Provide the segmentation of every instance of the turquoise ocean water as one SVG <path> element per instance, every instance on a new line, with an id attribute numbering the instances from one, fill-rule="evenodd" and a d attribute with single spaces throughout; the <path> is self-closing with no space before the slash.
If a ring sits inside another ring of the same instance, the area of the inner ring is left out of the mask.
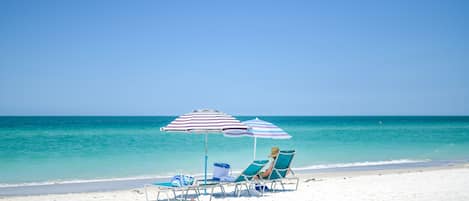
<path id="1" fill-rule="evenodd" d="M 109 179 L 167 176 L 179 173 L 192 174 L 199 174 L 203 172 L 203 164 L 204 136 L 161 132 L 159 128 L 171 122 L 175 117 L 151 117 L 0 117 L 0 185 L 6 186 L 14 184 L 58 182 Z M 259 118 L 275 123 L 291 134 L 293 138 L 289 140 L 258 139 L 258 159 L 266 158 L 271 146 L 278 146 L 282 149 L 294 149 L 298 151 L 293 165 L 298 168 L 311 169 L 325 167 L 396 163 L 432 160 L 469 160 L 469 117 L 324 117 L 266 116 Z M 211 134 L 209 138 L 209 163 L 218 162 L 226 162 L 232 165 L 233 169 L 238 170 L 246 166 L 252 158 L 253 138 L 228 138 L 218 134 Z M 241 116 L 239 120 L 247 120 L 255 117 Z"/>

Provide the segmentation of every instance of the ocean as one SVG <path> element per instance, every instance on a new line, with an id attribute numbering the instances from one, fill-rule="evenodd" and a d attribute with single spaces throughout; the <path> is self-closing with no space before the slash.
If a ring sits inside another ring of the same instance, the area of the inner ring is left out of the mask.
<path id="1" fill-rule="evenodd" d="M 170 176 L 180 173 L 194 175 L 200 175 L 203 171 L 204 149 L 204 135 L 196 134 L 166 133 L 160 131 L 160 127 L 164 126 L 175 118 L 170 116 L 55 116 L 51 117 L 0 117 L 0 187 L 16 186 L 37 184 L 116 180 L 130 178 L 152 178 Z M 293 149 L 297 151 L 293 166 L 298 170 L 338 167 L 357 167 L 375 165 L 398 164 L 443 161 L 467 161 L 469 157 L 469 117 L 457 116 L 323 116 L 258 116 L 262 119 L 274 123 L 293 136 L 288 140 L 257 139 L 257 159 L 266 159 L 272 146 L 278 146 L 282 149 Z M 252 160 L 253 139 L 248 137 L 234 138 L 225 137 L 221 134 L 209 134 L 208 141 L 209 168 L 215 162 L 229 163 L 234 171 L 241 170 Z M 254 116 L 239 116 L 239 120 L 250 120 Z"/>

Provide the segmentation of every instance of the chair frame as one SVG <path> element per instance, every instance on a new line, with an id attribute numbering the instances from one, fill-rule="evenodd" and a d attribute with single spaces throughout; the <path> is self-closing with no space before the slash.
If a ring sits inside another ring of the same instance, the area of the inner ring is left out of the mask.
<path id="1" fill-rule="evenodd" d="M 268 179 L 264 179 L 260 177 L 261 178 L 260 180 L 263 185 L 266 185 L 267 183 L 271 183 L 270 188 L 271 188 L 273 192 L 275 192 L 275 188 L 273 187 L 276 187 L 278 182 L 281 186 L 283 191 L 285 191 L 285 184 L 287 184 L 282 181 L 287 180 L 294 180 L 296 181 L 295 186 L 295 192 L 298 188 L 299 182 L 299 177 L 297 177 L 291 168 L 293 159 L 297 151 L 293 150 L 288 150 L 286 151 L 280 151 L 279 154 L 287 155 L 291 155 L 292 158 L 289 162 L 288 167 L 283 169 L 275 168 L 276 165 L 279 157 L 276 158 L 271 172 L 267 178 Z M 278 178 L 272 179 L 271 180 L 273 173 L 274 175 L 275 173 Z M 265 189 L 262 189 L 261 193 L 262 195 L 265 193 Z M 285 176 L 282 176 L 281 172 L 286 172 Z M 290 173 L 294 176 L 288 176 L 288 173 Z"/>
<path id="2" fill-rule="evenodd" d="M 209 201 L 211 201 L 213 196 L 214 190 L 219 187 L 224 197 L 226 196 L 225 186 L 234 185 L 235 189 L 233 193 L 233 196 L 237 195 L 239 198 L 242 187 L 245 187 L 247 191 L 249 196 L 251 196 L 249 191 L 255 182 L 254 178 L 267 163 L 268 162 L 263 160 L 264 164 L 253 161 L 247 168 L 242 171 L 240 175 L 236 178 L 234 182 L 224 182 L 206 183 L 208 184 L 202 183 L 205 180 L 196 180 L 194 184 L 189 186 L 176 187 L 166 186 L 155 184 L 148 184 L 144 186 L 146 201 L 160 201 L 160 194 L 164 193 L 166 196 L 166 200 L 169 201 L 173 196 L 175 200 L 179 200 L 176 192 L 181 192 L 181 200 L 187 200 L 188 195 L 191 190 L 195 193 L 197 200 L 199 201 L 200 191 L 203 190 L 210 190 L 210 196 Z M 247 175 L 243 173 L 252 165 L 259 166 L 259 170 L 253 175 Z M 156 200 L 150 200 L 148 190 L 149 188 L 157 189 Z M 248 178 L 251 177 L 251 179 Z"/>
<path id="3" fill-rule="evenodd" d="M 191 190 L 194 191 L 197 200 L 200 201 L 199 198 L 200 193 L 199 188 L 195 185 L 186 186 L 178 187 L 174 187 L 164 186 L 156 184 L 145 184 L 144 187 L 146 201 L 153 201 L 151 200 L 150 200 L 148 194 L 149 196 L 148 189 L 152 188 L 157 190 L 157 192 L 155 201 L 159 201 L 160 195 L 163 192 L 166 196 L 166 201 L 170 201 L 172 196 L 170 195 L 172 191 L 172 193 L 175 200 L 187 200 L 188 195 Z M 180 190 L 182 199 L 178 199 L 177 192 L 179 192 Z"/>
<path id="4" fill-rule="evenodd" d="M 267 160 L 263 160 L 264 163 L 256 163 L 256 161 L 251 162 L 247 168 L 243 170 L 239 176 L 232 182 L 220 182 L 208 185 L 211 187 L 211 192 L 209 201 L 211 201 L 213 194 L 214 189 L 218 187 L 219 187 L 224 197 L 226 197 L 226 193 L 225 188 L 227 186 L 234 185 L 235 189 L 234 188 L 233 196 L 235 196 L 240 197 L 241 190 L 242 190 L 244 186 L 249 196 L 251 196 L 250 189 L 252 189 L 253 184 L 255 184 L 255 177 L 262 169 L 267 163 Z M 252 165 L 254 165 L 260 167 L 258 171 L 255 174 L 251 175 L 247 175 L 243 173 Z M 251 177 L 251 179 L 248 178 Z M 240 180 L 242 181 L 237 181 Z"/>

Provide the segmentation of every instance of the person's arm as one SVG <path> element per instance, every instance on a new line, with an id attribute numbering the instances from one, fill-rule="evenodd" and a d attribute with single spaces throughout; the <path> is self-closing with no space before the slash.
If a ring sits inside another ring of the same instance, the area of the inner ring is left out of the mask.
<path id="1" fill-rule="evenodd" d="M 272 162 L 269 168 L 264 172 L 263 173 L 261 176 L 263 177 L 267 177 L 271 174 L 273 167 L 273 162 Z"/>

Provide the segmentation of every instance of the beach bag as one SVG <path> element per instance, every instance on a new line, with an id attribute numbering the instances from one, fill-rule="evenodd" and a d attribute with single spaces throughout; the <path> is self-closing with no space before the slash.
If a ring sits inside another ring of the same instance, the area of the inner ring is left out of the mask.
<path id="1" fill-rule="evenodd" d="M 221 178 L 227 178 L 229 176 L 230 166 L 229 164 L 225 163 L 214 163 L 213 176 L 212 180 L 221 180 Z"/>
<path id="2" fill-rule="evenodd" d="M 175 187 L 179 187 L 192 185 L 194 181 L 194 177 L 185 175 L 176 175 L 172 177 L 171 181 L 171 185 Z"/>

